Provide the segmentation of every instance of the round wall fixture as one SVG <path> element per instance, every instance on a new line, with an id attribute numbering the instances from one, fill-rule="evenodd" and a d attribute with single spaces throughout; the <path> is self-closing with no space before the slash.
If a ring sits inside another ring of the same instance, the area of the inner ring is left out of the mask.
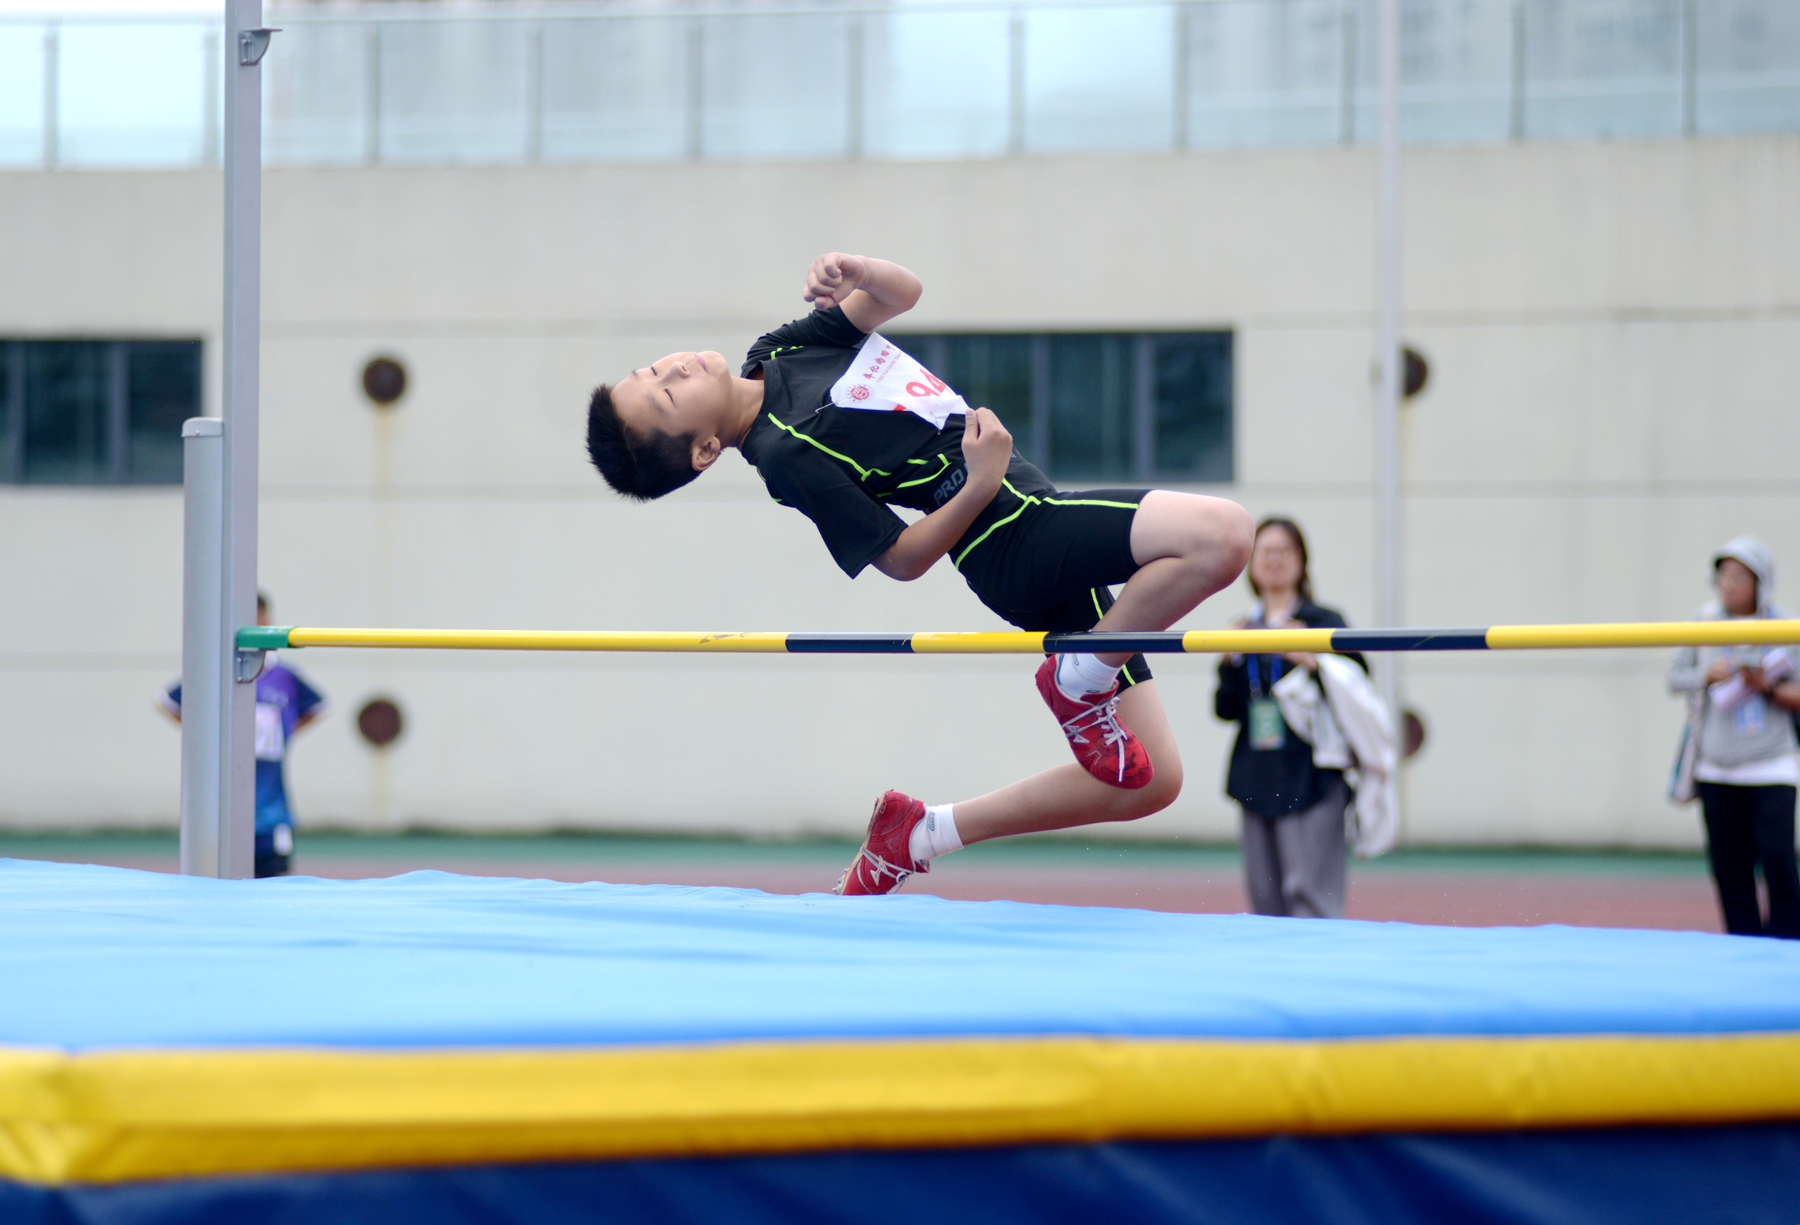
<path id="1" fill-rule="evenodd" d="M 1429 383 L 1430 367 L 1426 358 L 1416 350 L 1409 346 L 1403 348 L 1402 354 L 1403 376 L 1403 398 L 1410 399 L 1421 393 Z"/>
<path id="2" fill-rule="evenodd" d="M 407 374 L 403 365 L 395 358 L 380 356 L 369 361 L 364 367 L 361 378 L 363 390 L 372 402 L 381 407 L 391 406 L 404 395 L 407 384 Z"/>
<path id="3" fill-rule="evenodd" d="M 385 748 L 399 738 L 405 728 L 401 711 L 394 701 L 385 697 L 377 697 L 366 702 L 357 713 L 357 728 L 363 739 L 375 748 Z"/>
<path id="4" fill-rule="evenodd" d="M 1403 712 L 1402 721 L 1402 759 L 1410 759 L 1420 752 L 1426 742 L 1427 736 L 1426 726 L 1417 712 L 1409 709 Z"/>
<path id="5" fill-rule="evenodd" d="M 1410 346 L 1403 346 L 1401 354 L 1402 376 L 1402 400 L 1410 400 L 1424 391 L 1430 380 L 1430 363 L 1424 355 Z M 1379 389 L 1381 382 L 1381 362 L 1377 360 L 1370 363 L 1370 384 Z"/>

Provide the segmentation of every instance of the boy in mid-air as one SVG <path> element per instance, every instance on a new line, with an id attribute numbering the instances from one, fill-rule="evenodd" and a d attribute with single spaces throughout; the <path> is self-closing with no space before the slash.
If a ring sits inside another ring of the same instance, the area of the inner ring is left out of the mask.
<path id="1" fill-rule="evenodd" d="M 1161 631 L 1238 577 L 1251 548 L 1251 519 L 1228 500 L 1164 490 L 1108 489 L 1063 493 L 1012 449 L 1012 438 L 992 411 L 973 407 L 876 330 L 917 303 L 921 281 L 899 264 L 834 252 L 812 262 L 804 289 L 815 311 L 758 339 L 736 377 L 720 353 L 672 353 L 593 393 L 587 444 L 592 461 L 615 491 L 638 500 L 656 499 L 692 481 L 733 446 L 756 468 L 774 499 L 812 519 L 837 564 L 852 578 L 869 565 L 902 582 L 917 579 L 947 555 L 984 605 L 1027 631 Z M 1037 669 L 1037 688 L 1067 737 L 1078 764 L 1059 766 L 975 799 L 931 807 L 895 790 L 877 800 L 865 842 L 836 888 L 843 894 L 891 893 L 933 858 L 986 838 L 1143 817 L 1167 807 L 1180 792 L 1181 768 L 1174 738 L 1142 655 L 1073 653 L 1051 656 Z M 891 508 L 897 504 L 925 514 L 909 525 Z M 1108 586 L 1125 584 L 1115 602 Z"/>

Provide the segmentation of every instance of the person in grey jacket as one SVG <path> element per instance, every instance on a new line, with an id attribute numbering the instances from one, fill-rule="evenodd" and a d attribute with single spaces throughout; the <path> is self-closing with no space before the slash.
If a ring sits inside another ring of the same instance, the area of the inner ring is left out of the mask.
<path id="1" fill-rule="evenodd" d="M 1796 866 L 1796 787 L 1800 779 L 1794 711 L 1800 711 L 1800 667 L 1795 648 L 1710 647 L 1679 649 L 1667 679 L 1672 692 L 1689 695 L 1692 728 L 1698 739 L 1691 766 L 1707 832 L 1708 854 L 1726 929 L 1731 934 L 1800 938 L 1800 875 Z M 1791 615 L 1772 602 L 1774 559 L 1767 545 L 1753 536 L 1740 536 L 1718 551 L 1712 559 L 1718 598 L 1700 607 L 1694 619 L 1786 618 Z M 1766 922 L 1758 901 L 1755 872 L 1760 864 L 1770 901 Z"/>

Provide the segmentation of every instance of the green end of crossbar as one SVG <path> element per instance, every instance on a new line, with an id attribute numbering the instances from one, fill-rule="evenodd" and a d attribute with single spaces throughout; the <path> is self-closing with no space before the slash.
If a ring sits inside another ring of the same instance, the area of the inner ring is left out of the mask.
<path id="1" fill-rule="evenodd" d="M 293 627 L 254 626 L 239 629 L 236 638 L 236 645 L 240 649 L 274 650 L 289 649 L 288 637 Z"/>

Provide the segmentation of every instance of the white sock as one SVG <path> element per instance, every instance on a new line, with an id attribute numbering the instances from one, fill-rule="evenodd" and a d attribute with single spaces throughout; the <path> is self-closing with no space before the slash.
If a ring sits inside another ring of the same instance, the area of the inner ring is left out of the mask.
<path id="1" fill-rule="evenodd" d="M 1097 655 L 1086 653 L 1069 653 L 1057 655 L 1056 684 L 1065 696 L 1078 700 L 1087 694 L 1107 691 L 1116 681 L 1121 669 L 1117 666 L 1108 666 L 1098 659 Z"/>
<path id="2" fill-rule="evenodd" d="M 963 845 L 955 824 L 952 805 L 927 806 L 925 818 L 914 827 L 909 839 L 909 853 L 916 862 L 927 862 L 936 857 L 961 849 Z"/>

